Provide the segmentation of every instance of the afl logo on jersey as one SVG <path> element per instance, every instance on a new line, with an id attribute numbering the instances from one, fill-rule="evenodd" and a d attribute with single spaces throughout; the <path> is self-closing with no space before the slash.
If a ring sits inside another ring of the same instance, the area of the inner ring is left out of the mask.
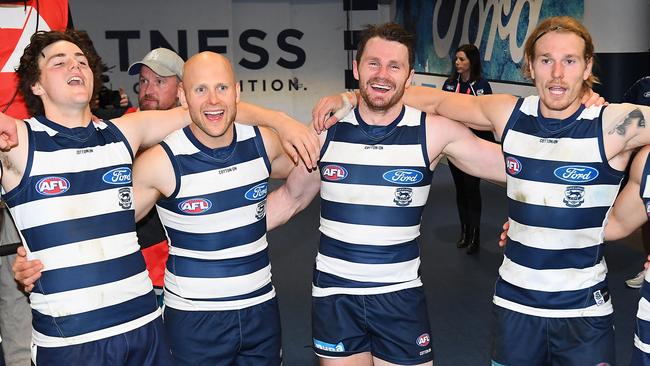
<path id="1" fill-rule="evenodd" d="M 389 182 L 398 184 L 402 185 L 406 185 L 415 184 L 423 180 L 423 174 L 417 170 L 409 169 L 397 169 L 395 170 L 388 171 L 383 174 L 383 179 Z"/>
<path id="2" fill-rule="evenodd" d="M 131 183 L 131 169 L 127 167 L 119 167 L 111 170 L 106 173 L 102 176 L 102 180 L 107 184 L 118 185 Z"/>
<path id="3" fill-rule="evenodd" d="M 181 211 L 185 213 L 194 215 L 201 214 L 207 211 L 211 208 L 212 204 L 209 200 L 202 198 L 192 198 L 181 202 L 178 206 Z"/>
<path id="4" fill-rule="evenodd" d="M 650 219 L 650 200 L 646 205 L 646 213 L 649 219 Z"/>
<path id="5" fill-rule="evenodd" d="M 417 345 L 421 347 L 425 347 L 429 345 L 430 341 L 430 337 L 428 333 L 424 333 L 417 338 L 416 343 Z"/>
<path id="6" fill-rule="evenodd" d="M 522 171 L 522 166 L 521 162 L 517 159 L 513 157 L 507 157 L 506 160 L 506 169 L 508 174 L 513 176 L 518 174 Z"/>
<path id="7" fill-rule="evenodd" d="M 554 169 L 554 175 L 561 180 L 572 183 L 585 183 L 593 180 L 597 178 L 599 174 L 598 170 L 594 168 L 586 166 L 581 166 L 574 165 L 570 166 L 564 166 Z"/>
<path id="8" fill-rule="evenodd" d="M 322 170 L 322 177 L 327 180 L 332 181 L 339 181 L 344 179 L 348 176 L 348 172 L 344 167 L 337 165 L 326 165 Z"/>
<path id="9" fill-rule="evenodd" d="M 249 189 L 244 195 L 247 200 L 256 201 L 265 198 L 267 195 L 267 183 L 263 182 Z"/>
<path id="10" fill-rule="evenodd" d="M 46 177 L 39 180 L 36 184 L 36 190 L 39 194 L 47 196 L 51 196 L 58 195 L 64 193 L 69 190 L 70 186 L 69 182 L 66 178 L 60 177 Z"/>

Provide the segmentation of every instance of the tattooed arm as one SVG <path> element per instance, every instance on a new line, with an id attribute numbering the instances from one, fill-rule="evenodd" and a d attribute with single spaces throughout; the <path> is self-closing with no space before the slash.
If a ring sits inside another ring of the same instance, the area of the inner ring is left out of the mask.
<path id="1" fill-rule="evenodd" d="M 603 128 L 606 154 L 612 167 L 620 170 L 624 170 L 631 152 L 640 146 L 650 145 L 650 107 L 639 105 L 625 103 L 621 104 L 611 104 L 604 110 L 603 117 Z"/>

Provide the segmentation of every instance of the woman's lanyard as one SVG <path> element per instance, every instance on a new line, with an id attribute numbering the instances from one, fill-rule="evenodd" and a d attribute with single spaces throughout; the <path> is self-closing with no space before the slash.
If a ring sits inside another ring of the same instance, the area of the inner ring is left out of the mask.
<path id="1" fill-rule="evenodd" d="M 474 81 L 469 83 L 469 87 L 466 92 L 466 94 L 470 94 L 476 96 L 476 93 L 473 87 L 473 84 L 476 82 Z M 460 79 L 461 78 L 457 79 L 457 85 L 455 91 L 456 93 L 460 93 L 460 85 L 461 83 Z"/>

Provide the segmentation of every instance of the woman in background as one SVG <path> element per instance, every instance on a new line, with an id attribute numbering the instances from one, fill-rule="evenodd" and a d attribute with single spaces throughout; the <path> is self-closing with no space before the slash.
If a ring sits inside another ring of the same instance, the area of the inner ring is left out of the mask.
<path id="1" fill-rule="evenodd" d="M 452 174 L 456 190 L 456 199 L 461 225 L 461 235 L 456 245 L 459 248 L 467 248 L 467 254 L 472 254 L 478 251 L 480 247 L 480 224 L 481 208 L 480 179 L 465 173 L 449 162 L 449 167 Z M 443 90 L 451 92 L 462 93 L 478 96 L 493 93 L 487 80 L 482 77 L 482 70 L 479 51 L 472 43 L 459 46 L 455 54 L 455 58 L 450 77 L 444 83 Z M 484 139 L 494 142 L 493 134 L 488 131 L 479 131 L 471 129 L 475 134 Z"/>

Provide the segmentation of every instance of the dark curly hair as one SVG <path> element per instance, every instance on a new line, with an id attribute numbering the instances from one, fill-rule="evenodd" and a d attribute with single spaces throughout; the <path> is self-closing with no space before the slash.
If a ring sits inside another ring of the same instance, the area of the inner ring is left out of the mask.
<path id="1" fill-rule="evenodd" d="M 31 115 L 44 115 L 45 113 L 43 104 L 41 98 L 33 94 L 31 87 L 36 84 L 40 78 L 41 74 L 38 63 L 40 57 L 44 57 L 42 51 L 48 46 L 59 41 L 68 41 L 78 46 L 81 50 L 87 59 L 89 66 L 93 73 L 94 84 L 92 97 L 95 97 L 102 85 L 100 78 L 102 72 L 103 64 L 86 32 L 73 30 L 68 30 L 64 31 L 40 31 L 35 33 L 31 36 L 30 43 L 25 49 L 23 54 L 20 60 L 20 64 L 16 71 L 18 78 L 18 86 L 19 90 L 23 96 L 27 107 Z"/>
<path id="2" fill-rule="evenodd" d="M 409 71 L 413 69 L 415 57 L 414 48 L 415 36 L 407 31 L 400 25 L 396 23 L 385 23 L 378 25 L 367 25 L 362 32 L 357 48 L 356 59 L 357 63 L 360 63 L 361 57 L 364 51 L 367 42 L 372 38 L 377 37 L 389 41 L 394 41 L 402 44 L 407 47 L 409 59 Z"/>

